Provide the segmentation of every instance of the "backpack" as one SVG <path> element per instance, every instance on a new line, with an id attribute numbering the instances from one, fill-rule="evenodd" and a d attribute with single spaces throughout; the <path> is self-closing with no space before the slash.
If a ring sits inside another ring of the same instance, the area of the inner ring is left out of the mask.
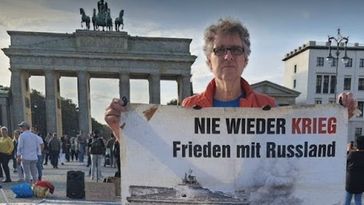
<path id="1" fill-rule="evenodd" d="M 101 138 L 98 138 L 94 140 L 91 144 L 90 153 L 93 154 L 98 154 L 98 155 L 106 153 L 105 152 L 105 146 Z"/>

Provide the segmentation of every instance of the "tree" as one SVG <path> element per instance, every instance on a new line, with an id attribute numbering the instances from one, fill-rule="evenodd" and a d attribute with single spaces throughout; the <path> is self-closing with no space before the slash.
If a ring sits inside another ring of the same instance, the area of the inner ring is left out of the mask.
<path id="1" fill-rule="evenodd" d="M 46 116 L 45 101 L 45 97 L 38 91 L 34 89 L 33 88 L 30 94 L 32 121 L 32 126 L 37 129 L 38 132 L 43 136 L 45 136 L 46 132 Z"/>
<path id="2" fill-rule="evenodd" d="M 76 105 L 76 104 L 73 103 L 71 99 L 66 99 L 62 97 L 61 99 L 62 119 L 62 128 L 63 134 L 65 134 L 69 136 L 76 136 L 78 132 L 79 128 L 78 117 L 78 109 Z"/>
<path id="3" fill-rule="evenodd" d="M 63 134 L 70 136 L 76 136 L 79 130 L 78 116 L 79 112 L 76 104 L 72 102 L 72 100 L 61 97 L 62 122 Z M 31 103 L 32 123 L 33 127 L 37 128 L 38 132 L 45 137 L 47 131 L 46 128 L 46 114 L 45 97 L 39 91 L 32 89 L 31 96 Z M 106 137 L 110 136 L 111 132 L 107 126 L 102 124 L 98 122 L 93 118 L 91 118 L 92 122 L 92 130 L 99 129 L 102 135 L 102 136 Z"/>

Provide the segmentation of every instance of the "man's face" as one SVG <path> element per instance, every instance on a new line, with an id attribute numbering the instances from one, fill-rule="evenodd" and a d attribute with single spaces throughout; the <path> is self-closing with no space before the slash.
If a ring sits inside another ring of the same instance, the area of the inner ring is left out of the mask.
<path id="1" fill-rule="evenodd" d="M 247 63 L 247 60 L 244 53 L 240 55 L 234 55 L 231 50 L 227 50 L 223 55 L 217 55 L 212 51 L 208 57 L 208 64 L 215 78 L 219 80 L 226 81 L 226 82 L 231 81 L 239 80 L 240 82 L 240 77 Z M 213 44 L 213 49 L 226 48 L 243 48 L 243 44 L 238 34 L 227 35 L 223 35 L 217 34 L 215 37 Z"/>

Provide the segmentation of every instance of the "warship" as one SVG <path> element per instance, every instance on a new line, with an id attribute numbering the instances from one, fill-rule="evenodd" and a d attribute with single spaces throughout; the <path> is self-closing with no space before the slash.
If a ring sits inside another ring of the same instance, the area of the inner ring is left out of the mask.
<path id="1" fill-rule="evenodd" d="M 127 199 L 130 205 L 177 205 L 192 205 L 196 204 L 201 205 L 201 204 L 216 205 L 249 205 L 247 196 L 243 191 L 239 191 L 238 197 L 230 195 L 220 191 L 214 192 L 206 188 L 203 188 L 197 180 L 196 176 L 192 176 L 192 171 L 189 171 L 189 174 L 185 173 L 185 175 L 181 183 L 174 187 L 141 186 L 132 185 L 129 187 L 130 195 Z"/>

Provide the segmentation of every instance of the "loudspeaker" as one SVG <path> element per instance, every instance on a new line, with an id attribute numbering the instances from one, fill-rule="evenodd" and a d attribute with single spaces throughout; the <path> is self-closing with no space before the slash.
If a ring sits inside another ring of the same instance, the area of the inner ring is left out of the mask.
<path id="1" fill-rule="evenodd" d="M 85 197 L 85 185 L 84 172 L 80 171 L 68 171 L 67 174 L 67 184 L 66 191 L 67 197 L 75 199 L 84 199 Z"/>

